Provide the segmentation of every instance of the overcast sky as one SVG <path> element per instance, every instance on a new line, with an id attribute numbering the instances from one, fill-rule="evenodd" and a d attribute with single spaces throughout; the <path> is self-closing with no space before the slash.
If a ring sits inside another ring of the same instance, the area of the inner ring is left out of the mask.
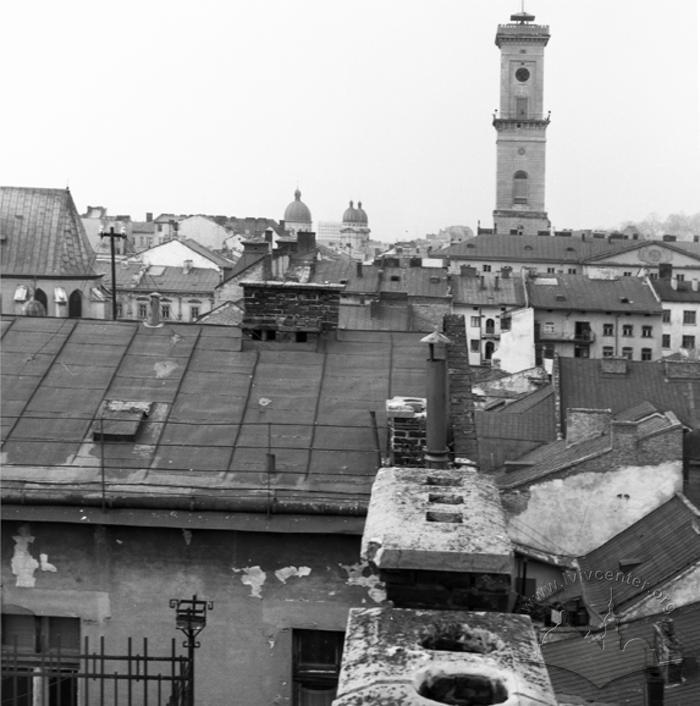
<path id="1" fill-rule="evenodd" d="M 80 211 L 90 203 L 143 220 L 146 211 L 280 217 L 298 184 L 315 220 L 339 220 L 349 199 L 362 200 L 374 236 L 386 240 L 420 236 L 451 224 L 490 225 L 495 196 L 495 133 L 490 120 L 499 100 L 499 51 L 494 43 L 496 26 L 520 9 L 520 0 L 167 0 L 60 0 L 5 3 L 0 54 L 2 77 L 0 184 L 62 188 L 68 183 Z M 610 227 L 651 213 L 700 212 L 700 129 L 698 91 L 698 12 L 696 0 L 585 0 L 527 0 L 525 6 L 553 35 L 545 51 L 545 110 L 552 110 L 547 143 L 547 209 L 555 228 Z"/>

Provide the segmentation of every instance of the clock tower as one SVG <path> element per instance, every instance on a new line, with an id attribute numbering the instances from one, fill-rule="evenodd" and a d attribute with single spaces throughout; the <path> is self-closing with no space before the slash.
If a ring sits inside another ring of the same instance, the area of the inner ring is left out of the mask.
<path id="1" fill-rule="evenodd" d="M 497 172 L 496 205 L 494 212 L 494 232 L 498 234 L 528 235 L 549 234 L 551 225 L 545 210 L 545 160 L 546 132 L 550 116 L 543 117 L 544 49 L 550 37 L 549 26 L 534 24 L 535 16 L 523 11 L 510 16 L 511 22 L 498 26 L 495 42 L 501 51 L 500 110 L 494 114 L 493 124 L 497 134 Z"/>

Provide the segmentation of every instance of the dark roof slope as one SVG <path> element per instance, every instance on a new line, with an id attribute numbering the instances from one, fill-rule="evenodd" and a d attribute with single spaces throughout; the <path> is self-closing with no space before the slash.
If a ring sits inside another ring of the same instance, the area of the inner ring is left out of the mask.
<path id="1" fill-rule="evenodd" d="M 166 266 L 145 266 L 141 263 L 119 264 L 115 270 L 118 290 L 130 290 L 136 292 L 151 292 L 212 293 L 219 284 L 221 280 L 219 272 L 211 268 L 199 268 L 193 267 L 186 274 L 182 267 Z M 99 262 L 96 267 L 105 274 L 102 284 L 111 290 L 111 265 L 107 262 Z"/>
<path id="2" fill-rule="evenodd" d="M 650 594 L 656 587 L 677 576 L 690 566 L 700 561 L 700 511 L 681 495 L 677 495 L 636 522 L 578 561 L 582 578 L 580 587 L 587 605 L 601 616 L 607 614 L 609 604 L 618 613 Z M 625 581 L 603 581 L 588 577 L 598 570 L 629 573 L 643 581 L 640 585 Z M 621 561 L 636 562 L 631 568 L 621 569 Z"/>
<path id="3" fill-rule="evenodd" d="M 524 306 L 526 301 L 522 279 L 518 277 L 508 277 L 504 278 L 489 274 L 478 276 L 451 276 L 451 281 L 453 292 L 453 302 L 460 304 L 488 306 Z"/>
<path id="4" fill-rule="evenodd" d="M 661 313 L 661 305 L 645 280 L 634 277 L 622 277 L 615 279 L 594 279 L 581 275 L 547 274 L 528 279 L 527 286 L 530 305 L 537 309 L 555 309 L 591 311 L 605 311 L 631 313 Z"/>
<path id="5" fill-rule="evenodd" d="M 605 360 L 571 358 L 559 358 L 561 408 L 612 409 L 613 415 L 647 400 L 657 409 L 673 412 L 686 426 L 700 426 L 700 376 L 693 375 L 694 370 L 700 372 L 700 361 L 685 361 L 676 363 L 669 361 L 646 362 L 640 361 L 625 361 L 623 373 L 605 372 Z"/>
<path id="6" fill-rule="evenodd" d="M 358 262 L 351 260 L 317 261 L 310 281 L 316 283 L 345 283 L 345 292 L 360 294 L 385 293 L 405 293 L 409 296 L 447 298 L 450 294 L 449 281 L 446 272 L 439 268 L 409 267 L 388 267 L 382 268 L 375 265 L 362 265 L 361 274 L 358 274 Z"/>
<path id="7" fill-rule="evenodd" d="M 562 696 L 566 694 L 574 694 L 588 701 L 603 701 L 618 704 L 640 704 L 644 702 L 644 668 L 654 644 L 654 625 L 667 617 L 672 618 L 676 635 L 688 667 L 698 660 L 700 653 L 700 601 L 674 609 L 670 616 L 659 614 L 624 623 L 616 628 L 609 625 L 603 642 L 597 634 L 594 639 L 584 639 L 579 636 L 564 640 L 546 640 L 542 646 L 542 651 L 555 692 L 559 695 L 562 703 L 568 703 Z M 700 672 L 684 668 L 686 679 L 681 684 L 666 688 L 664 696 L 664 706 L 687 706 L 700 703 Z"/>
<path id="8" fill-rule="evenodd" d="M 651 281 L 651 285 L 662 302 L 700 304 L 700 291 L 694 291 L 692 288 L 692 282 L 686 281 L 678 281 L 674 289 L 669 279 L 659 279 Z"/>
<path id="9" fill-rule="evenodd" d="M 2 416 L 5 427 L 2 497 L 39 496 L 52 502 L 61 497 L 95 502 L 99 496 L 101 448 L 93 439 L 94 424 L 100 425 L 104 400 L 113 400 L 130 409 L 135 401 L 152 405 L 135 439 L 104 443 L 107 494 L 116 503 L 188 503 L 264 511 L 265 502 L 312 512 L 364 512 L 378 463 L 386 435 L 385 400 L 395 395 L 423 396 L 425 353 L 420 334 L 340 331 L 324 343 L 243 342 L 238 327 L 174 324 L 152 329 L 134 322 L 17 317 L 5 329 L 2 344 Z M 268 474 L 268 452 L 275 455 L 275 472 Z M 375 411 L 379 429 L 373 427 L 369 410 Z"/>
<path id="10" fill-rule="evenodd" d="M 460 260 L 500 260 L 518 262 L 545 262 L 580 263 L 594 255 L 605 253 L 611 254 L 619 250 L 621 246 L 619 243 L 610 243 L 604 239 L 583 240 L 571 237 L 537 236 L 518 236 L 483 234 L 433 253 L 433 257 L 444 257 Z"/>
<path id="11" fill-rule="evenodd" d="M 9 187 L 0 187 L 0 266 L 4 276 L 55 277 L 77 277 L 94 278 L 99 277 L 93 268 L 94 252 L 86 236 L 84 227 L 68 189 L 52 189 Z"/>

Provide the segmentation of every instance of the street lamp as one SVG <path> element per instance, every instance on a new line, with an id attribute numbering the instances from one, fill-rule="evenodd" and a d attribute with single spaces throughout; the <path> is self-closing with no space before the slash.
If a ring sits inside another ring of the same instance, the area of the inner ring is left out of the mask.
<path id="1" fill-rule="evenodd" d="M 200 647 L 200 642 L 196 639 L 199 633 L 206 627 L 207 611 L 213 609 L 213 601 L 198 600 L 196 594 L 190 599 L 170 599 L 169 603 L 170 607 L 175 609 L 176 619 L 176 629 L 180 630 L 185 636 L 186 640 L 182 645 L 188 649 L 189 675 L 189 683 L 187 697 L 187 706 L 194 706 L 194 649 Z"/>

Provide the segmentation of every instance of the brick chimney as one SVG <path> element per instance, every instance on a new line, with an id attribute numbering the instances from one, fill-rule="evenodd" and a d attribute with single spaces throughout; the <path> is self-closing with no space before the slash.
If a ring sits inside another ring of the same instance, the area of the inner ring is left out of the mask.
<path id="1" fill-rule="evenodd" d="M 315 232 L 299 231 L 297 234 L 297 253 L 309 253 L 315 250 L 316 244 L 316 236 Z"/>
<path id="2" fill-rule="evenodd" d="M 611 423 L 611 440 L 613 451 L 621 455 L 626 459 L 628 463 L 636 463 L 637 459 L 638 435 L 638 423 L 631 421 L 612 420 Z"/>

